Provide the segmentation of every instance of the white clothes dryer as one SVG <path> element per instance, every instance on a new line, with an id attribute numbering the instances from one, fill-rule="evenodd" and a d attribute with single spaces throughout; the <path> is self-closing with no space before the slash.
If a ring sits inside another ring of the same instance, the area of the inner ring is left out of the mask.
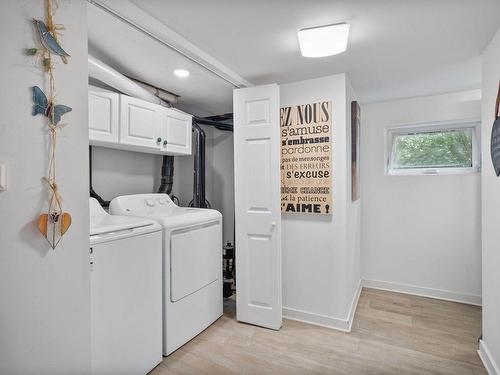
<path id="1" fill-rule="evenodd" d="M 152 219 L 163 225 L 163 355 L 167 356 L 197 335 L 219 318 L 223 312 L 222 285 L 222 216 L 217 210 L 179 207 L 165 194 L 140 194 L 117 197 L 110 204 L 110 212 L 115 215 L 127 215 Z"/>

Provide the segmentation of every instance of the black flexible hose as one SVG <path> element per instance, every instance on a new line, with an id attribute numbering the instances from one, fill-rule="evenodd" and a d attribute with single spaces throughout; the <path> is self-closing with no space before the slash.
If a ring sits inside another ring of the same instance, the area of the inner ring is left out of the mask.
<path id="1" fill-rule="evenodd" d="M 109 207 L 110 201 L 106 201 L 99 195 L 95 192 L 93 188 L 92 175 L 92 147 L 93 146 L 89 145 L 89 196 L 96 199 L 102 207 Z"/>
<path id="2" fill-rule="evenodd" d="M 163 158 L 161 172 L 161 181 L 160 186 L 157 193 L 162 193 L 170 195 L 172 191 L 174 171 L 174 156 L 166 155 Z"/>

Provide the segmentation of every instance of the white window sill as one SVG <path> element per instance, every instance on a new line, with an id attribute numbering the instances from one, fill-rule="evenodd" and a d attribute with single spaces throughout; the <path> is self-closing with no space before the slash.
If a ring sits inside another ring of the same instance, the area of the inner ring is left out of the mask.
<path id="1" fill-rule="evenodd" d="M 425 176 L 448 175 L 458 175 L 469 174 L 480 173 L 480 168 L 474 167 L 476 168 L 432 168 L 424 169 L 426 168 L 418 169 L 406 169 L 390 170 L 385 173 L 386 176 Z"/>

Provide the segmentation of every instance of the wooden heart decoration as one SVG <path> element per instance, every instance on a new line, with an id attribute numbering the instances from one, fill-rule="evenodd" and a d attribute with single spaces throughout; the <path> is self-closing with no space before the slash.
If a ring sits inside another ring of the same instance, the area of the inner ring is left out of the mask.
<path id="1" fill-rule="evenodd" d="M 54 212 L 41 214 L 38 219 L 38 230 L 42 233 L 49 243 L 54 250 L 62 237 L 67 231 L 71 225 L 72 221 L 71 215 L 66 212 L 62 212 L 52 211 Z"/>

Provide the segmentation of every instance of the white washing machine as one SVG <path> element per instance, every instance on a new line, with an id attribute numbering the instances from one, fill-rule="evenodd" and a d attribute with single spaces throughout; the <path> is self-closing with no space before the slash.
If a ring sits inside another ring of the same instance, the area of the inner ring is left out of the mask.
<path id="1" fill-rule="evenodd" d="M 223 312 L 222 285 L 222 216 L 217 210 L 178 207 L 166 194 L 141 194 L 117 197 L 110 203 L 110 213 L 118 215 L 129 215 L 154 219 L 163 226 L 163 355 L 167 356 L 201 332 L 219 318 Z"/>
<path id="2" fill-rule="evenodd" d="M 95 199 L 90 198 L 91 323 L 91 373 L 96 375 L 127 374 L 133 375 L 146 374 L 162 361 L 162 227 L 152 220 L 122 216 L 114 216 L 107 214 Z"/>

